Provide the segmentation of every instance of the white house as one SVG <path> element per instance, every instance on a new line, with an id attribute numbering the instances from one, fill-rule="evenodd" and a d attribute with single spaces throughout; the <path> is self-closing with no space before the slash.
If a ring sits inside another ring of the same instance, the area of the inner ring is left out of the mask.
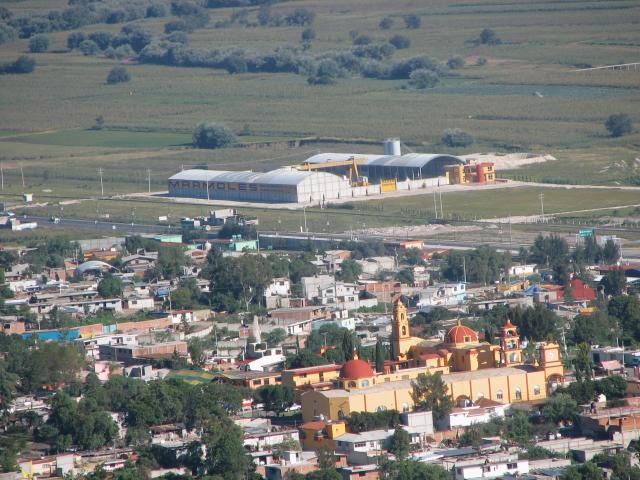
<path id="1" fill-rule="evenodd" d="M 453 408 L 448 417 L 444 418 L 441 422 L 442 429 L 452 429 L 462 427 L 467 427 L 476 424 L 485 423 L 489 422 L 492 418 L 500 417 L 505 418 L 505 413 L 510 404 L 503 404 L 484 398 L 475 402 L 475 404 L 470 406 Z"/>
<path id="2" fill-rule="evenodd" d="M 524 265 L 517 265 L 511 266 L 508 270 L 508 276 L 522 276 L 533 275 L 537 270 L 535 264 L 528 264 Z"/>
<path id="3" fill-rule="evenodd" d="M 459 460 L 454 462 L 451 468 L 454 480 L 459 480 L 485 478 L 498 478 L 506 475 L 525 474 L 529 473 L 529 460 L 521 460 L 516 456 L 510 455 L 498 454 L 468 459 Z M 444 460 L 445 467 L 449 466 L 450 462 Z"/>

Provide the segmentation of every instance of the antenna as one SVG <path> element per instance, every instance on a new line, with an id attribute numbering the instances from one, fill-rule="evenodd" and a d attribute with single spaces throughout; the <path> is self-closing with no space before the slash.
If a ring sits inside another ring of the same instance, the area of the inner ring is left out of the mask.
<path id="1" fill-rule="evenodd" d="M 103 179 L 103 170 L 101 166 L 98 170 L 99 175 L 100 179 L 101 192 L 101 196 L 104 196 Z"/>

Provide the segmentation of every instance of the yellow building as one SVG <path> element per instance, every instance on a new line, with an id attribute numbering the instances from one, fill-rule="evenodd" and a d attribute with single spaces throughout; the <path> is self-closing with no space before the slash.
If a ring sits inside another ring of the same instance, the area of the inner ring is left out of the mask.
<path id="1" fill-rule="evenodd" d="M 365 411 L 370 412 L 394 409 L 403 413 L 413 408 L 412 389 L 412 380 L 422 373 L 442 372 L 444 381 L 448 386 L 450 394 L 457 405 L 464 405 L 482 398 L 487 398 L 504 404 L 544 399 L 563 381 L 564 372 L 557 343 L 544 344 L 540 348 L 540 365 L 524 365 L 521 346 L 517 328 L 508 321 L 500 333 L 500 346 L 479 341 L 477 332 L 459 323 L 449 330 L 444 342 L 425 340 L 410 336 L 406 308 L 399 300 L 394 307 L 394 321 L 392 333 L 392 348 L 396 360 L 385 367 L 385 372 L 375 373 L 367 361 L 356 358 L 344 363 L 332 389 L 306 392 L 301 395 L 303 419 L 309 421 L 321 415 L 326 419 L 339 420 L 355 412 Z"/>
<path id="2" fill-rule="evenodd" d="M 300 428 L 301 432 L 301 443 L 304 450 L 318 450 L 323 447 L 328 447 L 331 451 L 335 450 L 335 440 L 346 433 L 346 426 L 345 422 L 339 421 L 340 422 L 324 421 L 312 421 L 304 423 Z"/>

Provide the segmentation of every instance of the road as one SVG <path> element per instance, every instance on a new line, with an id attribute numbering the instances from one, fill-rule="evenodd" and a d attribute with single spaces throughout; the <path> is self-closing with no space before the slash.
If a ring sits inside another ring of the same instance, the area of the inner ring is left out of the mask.
<path id="1" fill-rule="evenodd" d="M 58 230 L 80 229 L 85 230 L 95 230 L 101 233 L 119 234 L 120 235 L 129 234 L 158 233 L 180 233 L 180 228 L 168 226 L 147 224 L 130 223 L 112 222 L 100 220 L 92 220 L 69 218 L 61 218 L 59 223 L 52 222 L 49 217 L 29 215 L 18 216 L 22 222 L 37 222 L 40 226 Z"/>

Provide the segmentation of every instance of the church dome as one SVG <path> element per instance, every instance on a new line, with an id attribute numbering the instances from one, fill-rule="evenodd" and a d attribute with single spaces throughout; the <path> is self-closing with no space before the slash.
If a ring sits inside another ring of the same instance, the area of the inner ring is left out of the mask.
<path id="1" fill-rule="evenodd" d="M 447 342 L 453 344 L 476 343 L 478 342 L 478 337 L 476 332 L 470 328 L 461 324 L 459 321 L 456 326 L 452 327 L 447 334 Z"/>
<path id="2" fill-rule="evenodd" d="M 340 377 L 347 380 L 356 380 L 364 378 L 369 378 L 374 376 L 374 372 L 369 363 L 361 359 L 353 359 L 344 363 L 340 371 Z"/>

